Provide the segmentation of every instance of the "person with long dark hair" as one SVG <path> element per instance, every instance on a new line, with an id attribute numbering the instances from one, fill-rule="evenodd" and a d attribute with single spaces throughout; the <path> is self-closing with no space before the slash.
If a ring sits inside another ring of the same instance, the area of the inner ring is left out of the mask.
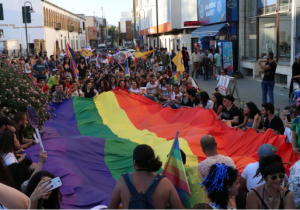
<path id="1" fill-rule="evenodd" d="M 14 163 L 18 163 L 23 161 L 24 160 L 26 155 L 24 153 L 19 160 L 18 160 L 15 155 L 15 152 L 20 149 L 20 143 L 15 134 L 11 131 L 5 131 L 0 137 L 0 155 L 3 159 L 6 166 L 10 165 Z"/>
<path id="2" fill-rule="evenodd" d="M 109 90 L 109 84 L 105 79 L 101 79 L 100 82 L 100 84 L 97 89 L 99 94 L 103 93 L 104 92 L 108 92 Z"/>
<path id="3" fill-rule="evenodd" d="M 59 190 L 59 188 L 54 189 L 53 191 L 47 192 L 53 186 L 49 186 L 50 182 L 42 186 L 43 183 L 48 181 L 54 178 L 54 175 L 49 172 L 45 171 L 42 171 L 37 173 L 33 176 L 28 184 L 25 194 L 29 197 L 30 197 L 31 203 L 31 209 L 60 209 L 60 203 L 62 203 L 62 195 Z"/>
<path id="4" fill-rule="evenodd" d="M 218 116 L 222 113 L 223 107 L 223 99 L 221 94 L 217 92 L 215 92 L 214 94 L 213 92 L 213 96 L 212 100 L 214 104 L 213 108 L 212 108 Z"/>
<path id="5" fill-rule="evenodd" d="M 247 208 L 250 209 L 294 209 L 295 207 L 293 195 L 290 191 L 281 186 L 285 177 L 285 169 L 281 157 L 277 155 L 270 155 L 260 158 L 259 167 L 257 171 L 256 176 L 262 175 L 262 178 L 266 183 L 255 188 L 250 191 L 247 198 Z"/>
<path id="6" fill-rule="evenodd" d="M 88 69 L 88 67 L 85 63 L 85 59 L 86 58 L 82 57 L 80 59 L 79 66 L 78 64 L 77 68 L 79 72 L 79 76 L 80 78 L 84 78 L 86 75 L 86 73 Z"/>
<path id="7" fill-rule="evenodd" d="M 182 209 L 183 207 L 179 198 L 178 194 L 173 185 L 164 175 L 154 173 L 162 167 L 162 163 L 157 156 L 156 158 L 154 151 L 150 146 L 146 145 L 139 145 L 134 149 L 133 156 L 133 164 L 135 171 L 129 174 L 123 174 L 121 178 L 117 182 L 109 204 L 108 209 L 117 209 L 122 201 L 123 209 L 131 209 L 137 207 L 134 202 L 130 202 L 132 196 L 138 197 L 138 194 L 148 195 L 153 202 L 153 206 L 150 207 L 153 209 L 166 209 L 169 203 L 171 208 Z M 137 200 L 139 201 L 135 202 L 140 204 L 144 201 Z M 133 193 L 132 189 L 134 189 L 135 193 Z M 150 202 L 146 204 L 150 205 Z"/>
<path id="8" fill-rule="evenodd" d="M 249 128 L 258 129 L 262 129 L 262 119 L 260 110 L 257 107 L 253 102 L 249 102 L 245 104 L 244 111 L 244 121 L 241 125 L 234 127 L 236 128 L 240 128 L 244 130 L 246 130 Z"/>
<path id="9" fill-rule="evenodd" d="M 11 175 L 9 170 L 5 165 L 3 158 L 0 155 L 0 172 L 1 170 L 0 177 L 0 209 L 28 209 L 30 204 L 30 201 L 27 196 L 22 193 L 19 191 L 11 187 L 12 186 L 14 185 L 14 181 L 12 176 Z"/>
<path id="10" fill-rule="evenodd" d="M 118 85 L 117 80 L 115 76 L 112 76 L 110 79 L 109 83 L 110 85 L 110 90 L 114 90 Z"/>
<path id="11" fill-rule="evenodd" d="M 70 59 L 67 57 L 65 57 L 63 63 L 62 68 L 63 66 L 64 72 L 65 75 L 65 72 L 72 72 L 71 67 Z"/>
<path id="12" fill-rule="evenodd" d="M 126 83 L 125 80 L 120 80 L 117 87 L 112 91 L 123 91 L 128 92 L 128 88 Z"/>
<path id="13" fill-rule="evenodd" d="M 214 105 L 213 101 L 211 101 L 209 96 L 207 92 L 203 91 L 204 92 L 200 92 L 200 106 L 206 109 L 212 109 Z"/>
<path id="14" fill-rule="evenodd" d="M 215 209 L 236 209 L 236 202 L 234 197 L 238 195 L 239 187 L 240 186 L 238 178 L 238 171 L 232 167 L 224 164 L 217 163 L 211 166 L 210 172 L 201 185 L 206 187 L 206 191 L 208 194 L 208 198 L 210 198 L 211 202 L 209 205 Z"/>

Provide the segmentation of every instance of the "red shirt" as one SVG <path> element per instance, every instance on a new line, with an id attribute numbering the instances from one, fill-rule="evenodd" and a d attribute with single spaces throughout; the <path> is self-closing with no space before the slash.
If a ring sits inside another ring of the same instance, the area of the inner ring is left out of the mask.
<path id="1" fill-rule="evenodd" d="M 115 91 L 119 91 L 120 90 L 128 92 L 129 91 L 125 88 L 122 89 L 122 88 L 118 86 L 113 90 Z"/>
<path id="2" fill-rule="evenodd" d="M 168 73 L 167 71 L 169 78 L 172 78 L 172 72 L 169 68 L 168 71 Z"/>
<path id="3" fill-rule="evenodd" d="M 48 85 L 44 85 L 43 90 L 43 92 L 45 92 L 49 90 L 49 86 Z"/>

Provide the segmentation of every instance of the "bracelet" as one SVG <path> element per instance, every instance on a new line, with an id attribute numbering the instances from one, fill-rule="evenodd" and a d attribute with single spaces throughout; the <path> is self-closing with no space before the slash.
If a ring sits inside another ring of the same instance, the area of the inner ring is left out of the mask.
<path id="1" fill-rule="evenodd" d="M 44 164 L 46 162 L 38 161 Z"/>

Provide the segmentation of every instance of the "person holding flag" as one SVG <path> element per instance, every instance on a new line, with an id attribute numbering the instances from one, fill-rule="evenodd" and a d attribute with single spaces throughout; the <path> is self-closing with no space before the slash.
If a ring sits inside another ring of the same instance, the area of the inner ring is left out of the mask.
<path id="1" fill-rule="evenodd" d="M 122 175 L 122 176 L 118 181 L 113 192 L 108 209 L 118 209 L 121 202 L 124 209 L 165 209 L 169 206 L 173 209 L 184 209 L 181 203 L 178 195 L 173 185 L 169 179 L 163 178 L 166 176 L 159 174 L 154 173 L 160 170 L 162 163 L 157 156 L 155 158 L 155 153 L 151 147 L 147 145 L 138 145 L 135 149 L 133 153 L 133 164 L 135 171 L 129 174 L 127 173 Z"/>

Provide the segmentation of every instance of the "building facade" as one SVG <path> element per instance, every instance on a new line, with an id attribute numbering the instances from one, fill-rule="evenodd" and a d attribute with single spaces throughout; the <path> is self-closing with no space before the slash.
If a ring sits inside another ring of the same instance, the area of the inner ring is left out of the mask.
<path id="1" fill-rule="evenodd" d="M 79 16 L 84 17 L 86 20 L 86 28 L 87 26 L 86 34 L 87 38 L 86 43 L 87 41 L 87 46 L 92 47 L 94 47 L 93 48 L 98 46 L 98 44 L 105 44 L 107 36 L 107 22 L 105 18 L 101 18 L 96 16 L 84 16 L 83 14 L 79 14 Z"/>
<path id="2" fill-rule="evenodd" d="M 133 17 L 131 12 L 122 12 L 121 14 L 121 18 L 119 24 L 119 45 L 125 47 L 129 48 L 133 48 L 133 28 L 132 21 Z"/>
<path id="3" fill-rule="evenodd" d="M 193 1 L 187 0 L 162 0 L 158 2 L 158 25 L 159 47 L 163 47 L 168 49 L 168 51 L 175 50 L 175 51 L 180 49 L 184 46 L 186 46 L 190 54 L 192 51 L 192 39 L 191 32 L 197 28 L 197 26 L 185 25 L 184 23 L 187 21 L 197 21 L 197 0 Z M 156 0 L 135 0 L 136 13 L 135 13 L 137 22 L 136 27 L 139 31 L 139 43 L 140 47 L 144 46 L 147 48 L 153 47 L 153 48 L 157 46 L 157 25 Z"/>
<path id="4" fill-rule="evenodd" d="M 14 1 L 8 0 L 3 0 L 0 4 L 0 51 L 5 51 L 10 57 L 18 57 L 27 55 L 25 53 L 27 46 L 26 41 L 25 20 L 27 20 L 28 44 L 30 54 L 36 54 L 39 49 L 43 51 L 46 50 L 48 55 L 52 55 L 54 51 L 54 46 L 61 49 L 65 49 L 67 41 L 74 50 L 80 49 L 85 46 L 86 41 L 85 32 L 85 19 L 45 0 L 30 0 L 34 13 L 28 13 L 31 5 L 27 3 L 24 7 L 24 1 L 18 0 Z"/>
<path id="5" fill-rule="evenodd" d="M 295 55 L 300 52 L 300 50 L 297 51 L 297 45 L 299 48 L 300 39 L 293 38 L 300 35 L 296 28 L 297 16 L 297 11 L 300 5 L 300 2 L 296 0 L 241 0 L 239 5 L 240 9 L 239 19 L 240 27 L 239 35 L 240 45 L 239 57 L 240 63 L 240 71 L 245 75 L 251 76 L 255 79 L 261 79 L 263 75 L 257 61 L 259 59 L 266 62 L 266 55 L 269 51 L 274 53 L 274 60 L 278 63 L 275 78 L 275 82 L 284 86 L 289 87 L 292 77 L 292 66 L 295 61 Z"/>

